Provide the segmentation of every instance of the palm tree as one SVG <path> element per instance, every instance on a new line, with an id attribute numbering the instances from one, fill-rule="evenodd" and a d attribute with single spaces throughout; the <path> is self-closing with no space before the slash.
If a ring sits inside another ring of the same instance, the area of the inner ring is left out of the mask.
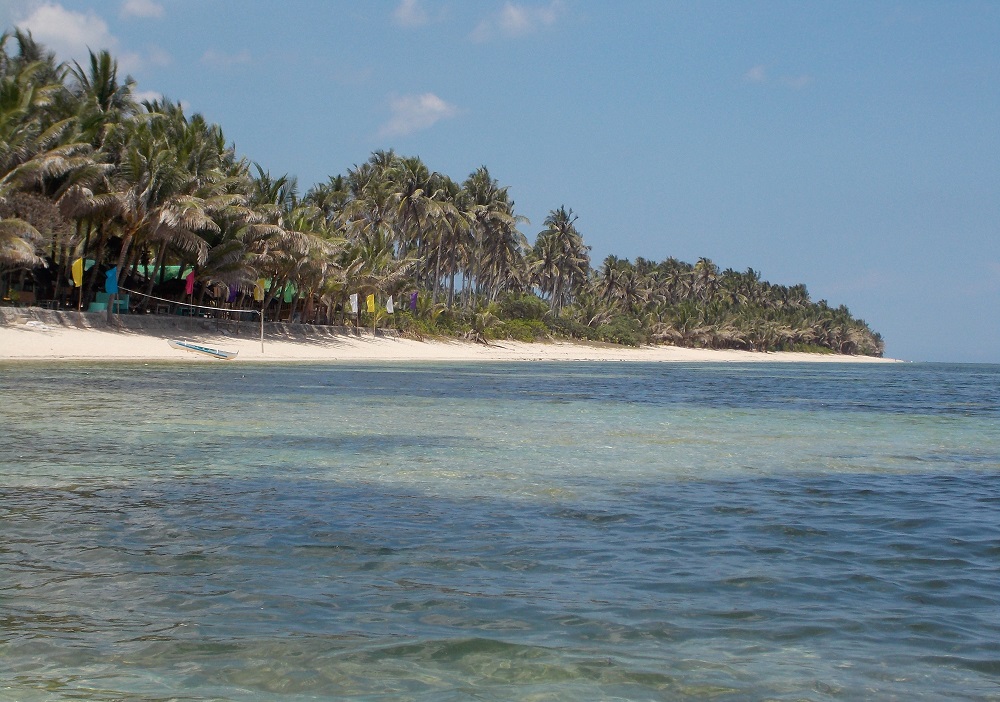
<path id="1" fill-rule="evenodd" d="M 29 268 L 44 264 L 44 259 L 38 253 L 44 240 L 36 228 L 22 218 L 11 216 L 5 216 L 0 208 L 0 274 L 7 268 Z"/>
<path id="2" fill-rule="evenodd" d="M 37 96 L 30 82 L 25 84 L 22 77 L 4 77 L 0 83 L 0 270 L 6 266 L 19 266 L 30 267 L 45 262 L 38 254 L 43 238 L 34 226 L 15 214 L 11 206 L 11 197 L 26 188 L 26 180 L 23 176 L 24 170 L 37 169 L 37 160 L 46 153 L 47 140 L 43 136 L 43 125 L 33 118 L 32 112 Z"/>
<path id="3" fill-rule="evenodd" d="M 248 195 L 249 214 L 239 230 L 239 237 L 246 247 L 250 263 L 257 276 L 269 281 L 265 291 L 263 305 L 265 310 L 275 298 L 283 292 L 287 278 L 293 271 L 297 261 L 308 254 L 309 246 L 308 234 L 313 227 L 312 223 L 305 223 L 309 215 L 315 213 L 315 218 L 325 220 L 321 210 L 312 205 L 300 205 L 296 191 L 296 180 L 286 175 L 275 178 L 256 165 L 257 176 L 251 180 Z"/>
<path id="4" fill-rule="evenodd" d="M 441 268 L 443 261 L 448 280 L 447 308 L 453 308 L 455 298 L 455 282 L 459 273 L 463 273 L 463 299 L 468 303 L 467 293 L 475 276 L 475 261 L 473 251 L 475 240 L 472 214 L 470 210 L 471 204 L 467 195 L 457 183 L 444 175 L 439 193 L 440 199 L 434 245 L 435 249 L 435 277 L 432 295 L 432 302 L 436 302 L 442 273 Z"/>
<path id="5" fill-rule="evenodd" d="M 111 131 L 136 112 L 138 107 L 132 96 L 135 85 L 134 79 L 128 75 L 122 83 L 118 78 L 118 64 L 107 50 L 96 53 L 89 51 L 89 70 L 85 70 L 80 64 L 74 61 L 70 73 L 73 83 L 71 91 L 79 103 L 78 112 L 81 121 L 83 133 L 89 135 L 91 143 L 97 148 L 103 147 Z"/>
<path id="6" fill-rule="evenodd" d="M 693 269 L 694 277 L 695 289 L 703 302 L 708 302 L 714 297 L 719 288 L 718 275 L 719 277 L 719 270 L 717 265 L 709 259 L 703 257 L 698 260 Z"/>
<path id="7" fill-rule="evenodd" d="M 119 236 L 120 242 L 114 266 L 120 276 L 130 261 L 136 265 L 148 252 L 150 245 L 163 251 L 164 243 L 190 257 L 194 266 L 204 263 L 208 254 L 208 245 L 202 234 L 208 232 L 218 233 L 220 229 L 211 214 L 240 199 L 239 195 L 227 192 L 227 183 L 220 166 L 223 155 L 218 152 L 216 135 L 200 116 L 187 120 L 179 106 L 164 102 L 146 106 L 157 111 L 125 123 L 126 129 L 115 132 L 115 139 L 121 139 L 121 159 L 108 182 L 106 191 L 92 196 L 90 215 L 101 217 L 106 225 L 99 249 L 108 235 L 110 226 Z"/>
<path id="8" fill-rule="evenodd" d="M 527 282 L 527 272 L 525 256 L 527 241 L 522 233 L 517 229 L 517 225 L 528 220 L 515 214 L 513 201 L 509 197 L 507 187 L 500 187 L 497 181 L 491 177 L 486 167 L 482 166 L 471 174 L 463 184 L 476 248 L 474 259 L 477 270 L 473 272 L 476 282 L 484 291 L 489 302 L 495 301 L 501 292 L 523 289 Z"/>
<path id="9" fill-rule="evenodd" d="M 619 290 L 621 283 L 621 278 L 625 269 L 630 266 L 629 261 L 621 259 L 614 255 L 608 255 L 603 262 L 598 272 L 598 277 L 595 282 L 599 295 L 608 302 L 619 299 Z"/>
<path id="10" fill-rule="evenodd" d="M 364 296 L 371 294 L 383 296 L 397 294 L 402 287 L 410 282 L 416 259 L 412 257 L 396 258 L 394 251 L 394 246 L 385 229 L 373 229 L 370 235 L 346 243 L 344 253 L 346 259 L 355 262 L 347 275 L 347 285 L 353 290 Z"/>
<path id="11" fill-rule="evenodd" d="M 393 215 L 394 234 L 397 248 L 397 255 L 403 256 L 412 251 L 420 251 L 429 225 L 429 221 L 439 209 L 437 176 L 429 170 L 418 157 L 396 158 L 387 173 L 394 186 L 392 200 L 395 207 Z"/>
<path id="12" fill-rule="evenodd" d="M 546 227 L 537 237 L 533 253 L 532 271 L 535 276 L 535 282 L 541 291 L 548 296 L 553 312 L 557 313 L 586 282 L 589 271 L 589 247 L 585 246 L 575 224 L 577 218 L 572 211 L 562 207 L 551 211 L 544 223 Z"/>
<path id="13" fill-rule="evenodd" d="M 64 197 L 81 172 L 94 173 L 90 147 L 77 137 L 76 120 L 64 110 L 64 88 L 60 82 L 46 82 L 58 73 L 50 56 L 31 40 L 30 35 L 19 32 L 15 34 L 21 50 L 20 56 L 8 56 L 6 48 L 10 35 L 0 35 L 0 266 L 29 268 L 45 264 L 41 248 L 47 237 L 62 226 L 62 218 L 50 203 Z M 35 225 L 44 223 L 45 232 L 40 232 Z M 30 60 L 39 55 L 41 60 Z"/>
<path id="14" fill-rule="evenodd" d="M 317 184 L 311 187 L 303 198 L 303 202 L 316 206 L 322 210 L 326 219 L 331 222 L 337 219 L 344 210 L 351 197 L 348 181 L 343 175 L 329 176 L 327 182 Z"/>
<path id="15" fill-rule="evenodd" d="M 333 227 L 325 219 L 322 210 L 306 203 L 302 203 L 295 206 L 285 220 L 286 244 L 275 258 L 278 262 L 277 275 L 283 278 L 281 290 L 290 285 L 296 294 L 295 302 L 301 299 L 311 303 L 313 296 L 323 288 L 328 270 L 332 267 L 336 256 L 344 242 L 333 234 Z"/>
<path id="16" fill-rule="evenodd" d="M 15 29 L 13 33 L 7 31 L 0 35 L 0 75 L 7 75 L 18 74 L 26 68 L 32 66 L 39 84 L 62 84 L 64 65 L 57 64 L 55 53 L 47 49 L 42 45 L 35 41 L 30 31 Z M 7 45 L 12 39 L 17 45 L 17 54 L 8 54 Z"/>
<path id="17" fill-rule="evenodd" d="M 353 168 L 348 171 L 347 180 L 351 196 L 340 214 L 339 225 L 348 239 L 359 240 L 380 240 L 391 235 L 390 231 L 394 220 L 394 194 L 393 185 L 389 177 L 388 164 L 392 163 L 394 156 L 391 152 L 375 152 L 369 161 Z"/>

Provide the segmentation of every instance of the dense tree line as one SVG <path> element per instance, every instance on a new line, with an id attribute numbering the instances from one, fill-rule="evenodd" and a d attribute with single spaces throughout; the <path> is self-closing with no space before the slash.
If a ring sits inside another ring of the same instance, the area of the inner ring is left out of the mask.
<path id="1" fill-rule="evenodd" d="M 520 229 L 529 223 L 517 213 L 507 190 L 482 166 L 461 182 L 429 170 L 421 159 L 378 150 L 365 162 L 300 193 L 292 176 L 274 176 L 237 154 L 220 129 L 169 100 L 136 102 L 133 79 L 121 76 L 109 52 L 91 53 L 88 64 L 61 64 L 26 32 L 0 35 L 0 286 L 11 291 L 29 284 L 55 299 L 70 295 L 73 260 L 90 261 L 78 299 L 92 300 L 109 269 L 116 269 L 119 279 L 147 294 L 181 300 L 185 294 L 181 279 L 193 273 L 197 291 L 187 301 L 213 305 L 248 305 L 255 291 L 271 314 L 320 323 L 345 323 L 351 294 L 378 296 L 380 308 L 364 321 L 419 333 L 463 334 L 483 339 L 506 337 L 528 339 L 563 336 L 629 344 L 652 343 L 762 350 L 798 349 L 882 355 L 882 338 L 845 309 L 812 302 L 804 286 L 771 285 L 755 271 L 721 270 L 707 258 L 692 265 L 670 258 L 661 262 L 608 258 L 594 268 L 572 210 L 562 206 L 550 212 L 532 246 Z M 380 306 L 391 295 L 402 305 L 391 318 Z"/>

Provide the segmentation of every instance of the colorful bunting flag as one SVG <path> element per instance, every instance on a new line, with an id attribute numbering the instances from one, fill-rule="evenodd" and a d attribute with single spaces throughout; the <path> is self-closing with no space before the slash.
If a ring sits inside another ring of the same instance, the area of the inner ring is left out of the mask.
<path id="1" fill-rule="evenodd" d="M 105 292 L 111 294 L 117 294 L 118 290 L 118 271 L 117 266 L 108 270 L 106 273 Z"/>
<path id="2" fill-rule="evenodd" d="M 71 268 L 73 282 L 75 287 L 82 287 L 83 283 L 84 263 L 83 258 L 79 258 L 73 261 Z"/>

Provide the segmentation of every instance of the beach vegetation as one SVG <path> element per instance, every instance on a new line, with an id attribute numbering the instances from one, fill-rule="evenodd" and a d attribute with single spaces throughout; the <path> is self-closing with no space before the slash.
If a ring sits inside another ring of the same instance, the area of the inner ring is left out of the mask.
<path id="1" fill-rule="evenodd" d="M 503 338 L 531 341 L 566 338 L 627 345 L 668 344 L 702 348 L 882 355 L 882 337 L 845 308 L 811 300 L 805 285 L 770 284 L 757 270 L 724 269 L 707 257 L 689 264 L 672 257 L 659 261 L 609 256 L 595 265 L 580 216 L 562 203 L 551 210 L 529 240 L 531 222 L 518 213 L 507 187 L 484 164 L 462 179 L 434 171 L 421 158 L 378 149 L 366 160 L 301 191 L 294 175 L 273 175 L 238 153 L 221 128 L 169 99 L 138 101 L 135 80 L 123 75 L 110 52 L 90 53 L 87 63 L 61 64 L 24 30 L 0 34 L 0 287 L 6 300 L 45 299 L 58 306 L 85 308 L 103 288 L 110 270 L 129 294 L 133 313 L 165 309 L 260 309 L 268 320 L 394 328 L 404 334 L 469 338 L 488 343 Z M 82 286 L 74 286 L 74 261 L 82 272 Z M 367 308 L 369 295 L 378 302 L 374 313 Z"/>

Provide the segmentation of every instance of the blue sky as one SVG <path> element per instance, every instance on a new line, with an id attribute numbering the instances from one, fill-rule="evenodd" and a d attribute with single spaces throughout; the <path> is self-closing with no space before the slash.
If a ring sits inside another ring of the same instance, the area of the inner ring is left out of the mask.
<path id="1" fill-rule="evenodd" d="M 297 175 L 301 190 L 366 160 L 374 150 L 392 148 L 460 181 L 481 164 L 508 187 L 532 242 L 551 208 L 571 207 L 597 266 L 605 256 L 714 260 L 721 268 L 755 269 L 773 283 L 806 283 L 813 298 L 846 305 L 886 337 L 887 355 L 912 360 L 1000 362 L 1000 2 L 850 2 L 503 0 L 266 1 L 246 0 L 0 0 L 0 22 L 25 27 L 63 59 L 86 59 L 86 47 L 111 49 L 143 94 L 166 96 L 220 124 L 240 152 L 274 174 Z"/>

